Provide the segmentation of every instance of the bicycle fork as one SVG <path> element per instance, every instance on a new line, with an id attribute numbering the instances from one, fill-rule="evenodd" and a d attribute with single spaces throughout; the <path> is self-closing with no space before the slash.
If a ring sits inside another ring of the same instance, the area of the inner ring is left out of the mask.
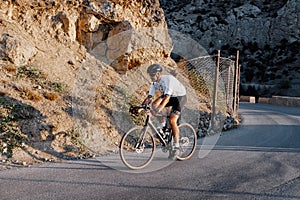
<path id="1" fill-rule="evenodd" d="M 144 149 L 144 144 L 143 146 L 145 138 L 145 137 L 148 130 L 148 127 L 146 126 L 141 130 L 139 139 L 136 144 L 135 147 L 137 153 L 142 153 Z"/>

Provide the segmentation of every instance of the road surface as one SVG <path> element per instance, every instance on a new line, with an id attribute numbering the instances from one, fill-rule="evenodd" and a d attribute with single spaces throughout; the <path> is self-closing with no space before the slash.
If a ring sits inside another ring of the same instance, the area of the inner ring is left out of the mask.
<path id="1" fill-rule="evenodd" d="M 172 162 L 165 159 L 159 151 L 151 167 L 143 171 L 129 171 L 122 164 L 117 156 L 109 156 L 96 159 L 71 161 L 27 168 L 16 168 L 9 170 L 0 171 L 0 200 L 22 199 L 29 200 L 39 199 L 43 200 L 54 199 L 173 199 L 290 199 L 300 199 L 300 109 L 259 104 L 240 103 L 240 112 L 243 117 L 243 123 L 239 128 L 223 133 L 218 139 L 216 144 L 199 140 L 199 147 L 193 158 L 187 161 L 180 161 Z"/>

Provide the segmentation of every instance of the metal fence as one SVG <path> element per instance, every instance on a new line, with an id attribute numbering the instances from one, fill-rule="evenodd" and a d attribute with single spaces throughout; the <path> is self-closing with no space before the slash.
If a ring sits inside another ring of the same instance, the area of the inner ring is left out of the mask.
<path id="1" fill-rule="evenodd" d="M 199 57 L 191 60 L 180 62 L 179 67 L 183 72 L 188 77 L 191 82 L 192 87 L 196 90 L 198 100 L 200 104 L 200 110 L 207 108 L 206 112 L 211 112 L 211 128 L 218 127 L 217 121 L 221 121 L 220 116 L 224 118 L 224 114 L 231 117 L 236 118 L 238 110 L 238 100 L 239 76 L 240 78 L 238 61 L 239 53 L 237 52 L 235 59 L 225 58 L 220 56 L 220 50 L 217 55 Z"/>

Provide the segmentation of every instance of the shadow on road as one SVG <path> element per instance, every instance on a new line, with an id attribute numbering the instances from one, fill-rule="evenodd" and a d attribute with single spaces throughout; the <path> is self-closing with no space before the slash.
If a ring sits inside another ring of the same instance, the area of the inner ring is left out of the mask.
<path id="1" fill-rule="evenodd" d="M 268 199 L 300 199 L 300 196 L 296 195 L 275 194 L 267 193 L 246 192 L 240 191 L 230 191 L 207 189 L 195 188 L 185 187 L 187 188 L 181 187 L 161 186 L 153 186 L 137 184 L 130 184 L 110 183 L 106 183 L 106 180 L 100 179 L 96 182 L 90 181 L 79 181 L 69 180 L 71 181 L 61 179 L 51 180 L 47 178 L 44 179 L 40 178 L 35 179 L 33 178 L 12 178 L 10 177 L 6 178 L 0 177 L 1 182 L 6 181 L 13 183 L 13 182 L 17 184 L 21 183 L 40 184 L 44 185 L 49 184 L 61 185 L 61 187 L 65 187 L 62 185 L 66 185 L 69 187 L 74 186 L 83 187 L 81 186 L 90 187 L 98 187 L 102 188 L 103 187 L 124 189 L 129 190 L 127 189 L 132 189 L 140 191 L 146 190 L 148 192 L 153 192 L 153 195 L 161 192 L 163 193 L 167 191 L 172 193 L 172 191 L 177 192 L 187 193 L 192 196 L 196 194 L 207 195 L 224 195 L 229 196 L 233 198 L 235 196 L 239 197 L 244 196 L 244 198 L 250 198 L 261 199 L 259 198 Z M 299 177 L 296 181 L 300 181 Z M 86 169 L 85 167 L 81 169 Z M 60 168 L 57 169 L 61 170 Z"/>

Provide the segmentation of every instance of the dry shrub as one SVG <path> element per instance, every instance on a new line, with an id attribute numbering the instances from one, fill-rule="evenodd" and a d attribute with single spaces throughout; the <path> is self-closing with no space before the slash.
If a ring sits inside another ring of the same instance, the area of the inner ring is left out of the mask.
<path id="1" fill-rule="evenodd" d="M 5 84 L 4 85 L 9 83 L 9 81 L 5 80 L 1 80 L 1 83 Z"/>
<path id="2" fill-rule="evenodd" d="M 36 93 L 30 89 L 26 87 L 21 86 L 16 88 L 20 93 L 20 96 L 25 99 L 26 99 L 36 102 L 41 100 L 42 98 L 42 96 L 40 94 Z"/>
<path id="3" fill-rule="evenodd" d="M 44 95 L 45 98 L 51 101 L 55 101 L 56 100 L 59 98 L 59 95 L 55 93 L 51 92 L 45 92 Z"/>
<path id="4" fill-rule="evenodd" d="M 9 95 L 7 91 L 1 90 L 0 91 L 0 96 L 8 96 Z"/>
<path id="5" fill-rule="evenodd" d="M 16 73 L 16 67 L 12 65 L 8 65 L 4 67 L 5 70 L 9 72 Z"/>
<path id="6" fill-rule="evenodd" d="M 27 95 L 29 95 L 29 99 L 35 102 L 40 101 L 42 98 L 43 97 L 39 94 L 33 93 L 35 92 L 29 91 L 31 92 Z"/>

